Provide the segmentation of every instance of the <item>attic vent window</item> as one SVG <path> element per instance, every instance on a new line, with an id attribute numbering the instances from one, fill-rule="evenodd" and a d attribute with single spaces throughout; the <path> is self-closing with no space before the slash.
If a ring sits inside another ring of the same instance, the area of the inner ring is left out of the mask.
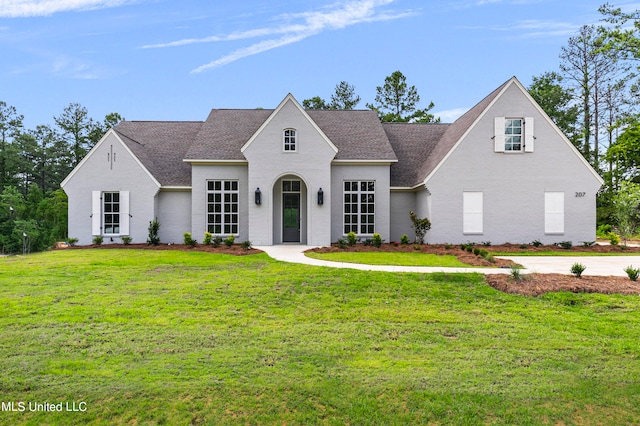
<path id="1" fill-rule="evenodd" d="M 293 152 L 297 151 L 297 133 L 295 129 L 285 129 L 283 134 L 284 138 L 284 142 L 283 146 L 285 152 Z"/>

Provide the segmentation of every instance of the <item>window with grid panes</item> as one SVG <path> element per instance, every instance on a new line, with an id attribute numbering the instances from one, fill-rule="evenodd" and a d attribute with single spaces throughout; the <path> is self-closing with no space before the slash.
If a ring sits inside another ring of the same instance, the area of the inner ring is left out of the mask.
<path id="1" fill-rule="evenodd" d="M 521 151 L 523 146 L 522 142 L 523 132 L 523 119 L 505 119 L 505 151 Z"/>
<path id="2" fill-rule="evenodd" d="M 344 213 L 343 217 L 344 221 L 344 234 L 351 232 L 361 235 L 372 235 L 375 231 L 375 181 L 344 181 Z"/>
<path id="3" fill-rule="evenodd" d="M 213 180 L 207 182 L 207 231 L 215 235 L 237 235 L 239 232 L 239 201 L 238 181 L 234 180 Z"/>
<path id="4" fill-rule="evenodd" d="M 284 151 L 291 152 L 293 152 L 297 150 L 296 145 L 296 130 L 294 129 L 285 129 L 284 132 Z"/>
<path id="5" fill-rule="evenodd" d="M 120 234 L 120 196 L 119 192 L 105 192 L 103 195 L 103 214 L 104 234 Z"/>

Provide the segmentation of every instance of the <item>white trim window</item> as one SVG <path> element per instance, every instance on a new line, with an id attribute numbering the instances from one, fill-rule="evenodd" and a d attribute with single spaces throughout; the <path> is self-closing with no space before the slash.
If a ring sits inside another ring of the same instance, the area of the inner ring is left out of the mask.
<path id="1" fill-rule="evenodd" d="M 463 192 L 463 234 L 483 234 L 483 192 Z"/>
<path id="2" fill-rule="evenodd" d="M 283 132 L 283 150 L 286 152 L 297 152 L 297 131 L 294 129 L 285 129 Z"/>
<path id="3" fill-rule="evenodd" d="M 564 222 L 565 210 L 564 205 L 565 199 L 564 192 L 545 192 L 545 234 L 564 234 Z"/>
<path id="4" fill-rule="evenodd" d="M 207 231 L 215 235 L 239 235 L 239 192 L 237 180 L 212 180 L 207 182 L 207 221 L 206 225 Z"/>
<path id="5" fill-rule="evenodd" d="M 345 235 L 350 232 L 354 232 L 359 235 L 373 235 L 375 232 L 375 181 L 344 181 L 343 231 Z"/>
<path id="6" fill-rule="evenodd" d="M 495 117 L 494 122 L 494 151 L 506 153 L 529 152 L 534 152 L 534 117 L 515 117 L 511 118 L 503 117 Z"/>
<path id="7" fill-rule="evenodd" d="M 92 191 L 92 235 L 106 235 L 110 236 L 129 235 L 129 191 Z"/>

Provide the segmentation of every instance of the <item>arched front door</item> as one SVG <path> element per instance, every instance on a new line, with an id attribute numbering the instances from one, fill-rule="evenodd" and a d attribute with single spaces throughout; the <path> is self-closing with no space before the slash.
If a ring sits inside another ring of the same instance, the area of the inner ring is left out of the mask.
<path id="1" fill-rule="evenodd" d="M 300 242 L 301 216 L 300 208 L 301 190 L 301 184 L 300 180 L 290 179 L 284 179 L 282 182 L 282 242 Z"/>

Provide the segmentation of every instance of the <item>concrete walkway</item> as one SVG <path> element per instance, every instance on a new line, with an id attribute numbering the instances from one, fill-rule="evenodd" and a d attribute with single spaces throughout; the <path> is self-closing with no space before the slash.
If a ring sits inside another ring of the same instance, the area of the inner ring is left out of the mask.
<path id="1" fill-rule="evenodd" d="M 624 269 L 630 265 L 640 269 L 640 256 L 596 256 L 586 257 L 516 256 L 502 256 L 526 267 L 523 273 L 552 273 L 569 274 L 571 266 L 575 263 L 581 263 L 587 267 L 582 275 L 603 276 L 626 276 Z M 431 273 L 435 272 L 500 274 L 504 273 L 509 274 L 511 269 L 499 268 L 463 268 L 441 267 L 394 266 L 386 265 L 370 265 L 328 261 L 309 258 L 302 252 L 315 247 L 293 244 L 289 245 L 262 246 L 254 247 L 265 252 L 274 259 L 286 262 L 328 267 L 375 271 Z"/>

